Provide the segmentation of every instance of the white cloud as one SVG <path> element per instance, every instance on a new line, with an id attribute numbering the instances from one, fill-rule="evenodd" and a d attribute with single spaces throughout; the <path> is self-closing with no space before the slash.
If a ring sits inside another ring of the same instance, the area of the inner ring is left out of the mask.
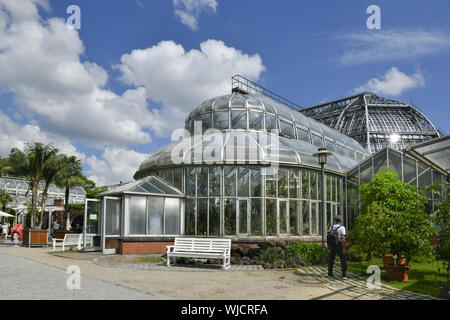
<path id="1" fill-rule="evenodd" d="M 147 158 L 147 155 L 131 150 L 120 148 L 106 148 L 102 155 L 102 160 L 93 155 L 88 158 L 86 162 L 91 167 L 88 171 L 89 179 L 95 181 L 97 185 L 117 184 L 121 181 L 126 182 L 130 181 L 141 163 Z"/>
<path id="2" fill-rule="evenodd" d="M 158 134 L 169 133 L 171 129 L 183 126 L 187 112 L 206 99 L 216 95 L 230 93 L 230 77 L 238 73 L 257 81 L 265 68 L 259 55 L 248 55 L 217 40 L 209 40 L 200 44 L 200 50 L 185 51 L 183 47 L 168 40 L 145 50 L 135 50 L 122 56 L 121 63 L 117 67 L 122 73 L 122 80 L 133 86 L 122 94 L 118 94 L 106 88 L 108 81 L 108 72 L 93 61 L 86 61 L 84 45 L 77 31 L 67 27 L 62 19 L 55 18 L 45 19 L 39 16 L 38 6 L 50 10 L 47 0 L 0 0 L 0 94 L 11 94 L 14 99 L 14 109 L 0 106 L 0 155 L 6 156 L 12 147 L 23 147 L 25 142 L 36 141 L 52 143 L 64 153 L 77 155 L 86 165 L 87 175 L 99 184 L 107 184 L 130 180 L 146 155 L 132 150 L 132 146 L 152 142 L 151 131 Z M 195 17 L 206 8 L 215 11 L 217 5 L 215 1 L 180 1 L 181 9 Z M 88 146 L 103 150 L 101 156 L 85 154 L 75 147 L 73 140 L 82 147 Z M 162 103 L 162 109 L 149 109 L 149 100 Z"/>
<path id="3" fill-rule="evenodd" d="M 364 85 L 354 90 L 355 93 L 366 91 L 373 92 L 381 95 L 396 96 L 400 96 L 405 91 L 411 89 L 425 86 L 425 80 L 423 75 L 419 69 L 416 73 L 409 75 L 402 72 L 396 67 L 393 67 L 385 73 L 382 77 L 378 78 L 376 77 L 371 79 Z"/>
<path id="4" fill-rule="evenodd" d="M 351 65 L 369 62 L 375 62 L 402 59 L 411 59 L 427 55 L 439 53 L 450 48 L 450 33 L 442 31 L 434 31 L 414 30 L 410 31 L 400 30 L 394 30 L 386 31 L 376 31 L 356 32 L 343 35 L 337 37 L 340 41 L 344 40 L 347 49 L 340 58 L 341 63 L 345 65 Z"/>
<path id="5" fill-rule="evenodd" d="M 199 30 L 198 19 L 201 12 L 206 10 L 210 10 L 215 13 L 217 9 L 218 4 L 216 0 L 173 0 L 173 4 L 175 9 L 175 15 L 180 21 L 182 23 L 186 25 L 193 30 Z"/>
<path id="6" fill-rule="evenodd" d="M 144 88 L 131 89 L 121 96 L 103 88 L 108 80 L 108 74 L 103 68 L 92 62 L 82 62 L 79 57 L 84 54 L 84 46 L 77 31 L 67 27 L 62 19 L 52 18 L 45 21 L 38 14 L 36 3 L 46 3 L 41 1 L 24 0 L 19 2 L 10 0 L 1 0 L 0 5 L 0 83 L 8 90 L 14 93 L 16 104 L 20 106 L 29 118 L 39 119 L 40 127 L 65 136 L 84 139 L 91 142 L 96 141 L 102 144 L 139 144 L 151 142 L 151 138 L 146 129 L 150 128 L 154 120 L 154 113 L 147 108 L 147 96 Z"/>
<path id="7" fill-rule="evenodd" d="M 171 41 L 163 41 L 153 47 L 142 50 L 134 50 L 130 53 L 122 56 L 120 65 L 116 66 L 122 73 L 122 80 L 129 84 L 146 87 L 149 98 L 162 103 L 164 107 L 159 115 L 158 127 L 153 128 L 159 133 L 165 133 L 169 130 L 183 126 L 187 113 L 206 99 L 216 96 L 230 93 L 230 78 L 236 74 L 240 74 L 252 80 L 258 80 L 265 67 L 259 54 L 249 55 L 231 47 L 226 46 L 222 41 L 208 40 L 200 44 L 200 50 L 194 49 L 187 52 L 182 46 Z"/>
<path id="8" fill-rule="evenodd" d="M 53 144 L 61 152 L 68 155 L 74 155 L 83 161 L 87 158 L 84 153 L 80 153 L 71 143 L 68 139 L 51 133 L 42 132 L 39 126 L 31 124 L 20 125 L 11 120 L 8 116 L 1 112 L 0 113 L 0 157 L 6 157 L 9 155 L 11 148 L 15 147 L 23 150 L 26 142 L 40 142 L 44 144 Z"/>

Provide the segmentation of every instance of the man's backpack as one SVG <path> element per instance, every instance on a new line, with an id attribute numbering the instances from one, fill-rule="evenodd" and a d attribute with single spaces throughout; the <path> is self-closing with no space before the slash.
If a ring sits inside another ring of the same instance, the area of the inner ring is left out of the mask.
<path id="1" fill-rule="evenodd" d="M 340 226 L 335 229 L 334 230 L 332 226 L 331 228 L 332 229 L 328 231 L 327 236 L 327 243 L 328 247 L 336 247 L 339 241 L 338 230 L 338 229 L 342 227 L 343 226 Z"/>

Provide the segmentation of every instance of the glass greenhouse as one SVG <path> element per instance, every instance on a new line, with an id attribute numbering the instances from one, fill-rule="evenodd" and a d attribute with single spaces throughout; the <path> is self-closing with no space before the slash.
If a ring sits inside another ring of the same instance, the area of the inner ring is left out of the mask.
<path id="1" fill-rule="evenodd" d="M 313 156 L 321 146 L 331 152 L 325 167 L 325 224 L 329 225 L 336 214 L 344 216 L 344 224 L 351 228 L 359 211 L 358 187 L 384 166 L 400 173 L 401 179 L 422 189 L 433 182 L 448 180 L 448 170 L 421 158 L 411 150 L 402 152 L 386 147 L 373 155 L 357 141 L 339 131 L 308 117 L 303 113 L 262 93 L 246 93 L 241 91 L 207 100 L 190 112 L 185 123 L 185 129 L 177 141 L 167 144 L 144 161 L 134 176 L 136 181 L 115 188 L 101 195 L 100 209 L 106 222 L 103 227 L 104 249 L 123 253 L 164 252 L 166 244 L 170 244 L 176 236 L 225 237 L 237 242 L 257 243 L 263 241 L 282 239 L 316 241 L 320 239 L 322 220 L 322 183 L 318 159 Z M 417 112 L 415 119 L 410 118 L 409 126 L 420 126 L 429 138 L 441 134 L 430 130 Z M 440 197 L 432 196 L 429 207 L 430 211 L 440 201 Z M 447 139 L 446 147 L 439 146 L 439 150 L 449 148 Z"/>
<path id="2" fill-rule="evenodd" d="M 326 165 L 327 197 L 327 225 L 335 214 L 343 214 L 344 192 L 344 175 L 346 171 L 368 156 L 367 152 L 354 140 L 264 95 L 234 93 L 205 101 L 190 113 L 186 121 L 186 135 L 180 140 L 167 145 L 155 153 L 141 165 L 135 176 L 135 180 L 150 176 L 159 176 L 184 194 L 184 222 L 179 234 L 198 236 L 223 236 L 239 239 L 290 238 L 306 238 L 320 235 L 321 216 L 319 212 L 321 204 L 321 185 L 318 161 L 313 155 L 319 147 L 324 147 L 333 152 Z"/>
<path id="3" fill-rule="evenodd" d="M 0 176 L 0 191 L 9 194 L 14 201 L 7 206 L 12 207 L 22 206 L 26 203 L 31 201 L 31 192 L 28 192 L 28 182 L 23 178 L 4 176 Z M 46 204 L 50 206 L 54 204 L 54 200 L 65 199 L 65 190 L 57 187 L 53 183 L 49 188 L 47 201 Z M 70 203 L 85 203 L 85 189 L 77 186 L 70 189 Z M 39 191 L 38 202 L 40 202 L 42 198 L 42 191 L 44 188 L 44 184 L 42 181 L 39 186 Z"/>
<path id="4" fill-rule="evenodd" d="M 408 104 L 390 99 L 380 97 L 372 93 L 361 93 L 361 94 L 337 100 L 306 108 L 302 110 L 304 114 L 332 127 L 351 137 L 360 142 L 362 146 L 370 152 L 376 152 L 388 146 L 392 148 L 400 150 L 418 143 L 441 136 L 443 135 L 419 109 Z"/>
<path id="5" fill-rule="evenodd" d="M 425 194 L 429 199 L 429 203 L 425 206 L 428 213 L 433 213 L 445 195 L 444 190 L 444 182 L 448 180 L 448 170 L 444 170 L 440 167 L 432 163 L 422 161 L 408 151 L 399 151 L 388 147 L 376 153 L 347 172 L 345 180 L 346 188 L 346 207 L 344 219 L 346 223 L 347 228 L 351 229 L 355 224 L 356 217 L 359 215 L 360 207 L 360 195 L 358 191 L 359 186 L 370 181 L 373 175 L 380 172 L 384 168 L 388 168 L 398 174 L 398 178 L 405 182 L 414 186 Z M 426 187 L 435 184 L 441 184 L 441 195 L 433 194 L 427 191 Z M 448 136 L 447 137 L 447 149 L 450 148 Z"/>

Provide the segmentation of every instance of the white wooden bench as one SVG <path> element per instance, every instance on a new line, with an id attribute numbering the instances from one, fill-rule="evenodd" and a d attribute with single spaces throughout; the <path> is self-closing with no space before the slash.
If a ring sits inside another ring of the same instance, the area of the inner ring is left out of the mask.
<path id="1" fill-rule="evenodd" d="M 176 238 L 173 246 L 166 246 L 167 250 L 167 266 L 170 267 L 170 261 L 173 257 L 176 264 L 176 257 L 198 258 L 221 259 L 223 260 L 223 270 L 230 268 L 231 239 L 203 238 Z"/>
<path id="2" fill-rule="evenodd" d="M 65 234 L 64 239 L 58 239 L 54 238 L 53 241 L 53 251 L 55 251 L 57 246 L 62 246 L 62 250 L 64 253 L 65 247 L 72 246 L 77 246 L 77 250 L 81 250 L 81 247 L 83 239 L 83 234 Z"/>

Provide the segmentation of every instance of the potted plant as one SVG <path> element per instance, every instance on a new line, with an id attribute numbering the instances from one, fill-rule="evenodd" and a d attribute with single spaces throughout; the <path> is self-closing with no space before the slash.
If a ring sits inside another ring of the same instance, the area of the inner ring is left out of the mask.
<path id="1" fill-rule="evenodd" d="M 429 240 L 434 230 L 431 224 L 430 216 L 426 213 L 424 203 L 428 201 L 426 197 L 416 192 L 415 188 L 397 179 L 397 173 L 388 170 L 374 175 L 372 180 L 360 187 L 361 199 L 361 214 L 357 219 L 355 229 L 353 233 L 355 243 L 373 256 L 382 256 L 388 280 L 407 281 L 410 266 L 406 265 L 412 256 L 423 254 L 428 256 L 432 255 L 432 247 Z"/>

